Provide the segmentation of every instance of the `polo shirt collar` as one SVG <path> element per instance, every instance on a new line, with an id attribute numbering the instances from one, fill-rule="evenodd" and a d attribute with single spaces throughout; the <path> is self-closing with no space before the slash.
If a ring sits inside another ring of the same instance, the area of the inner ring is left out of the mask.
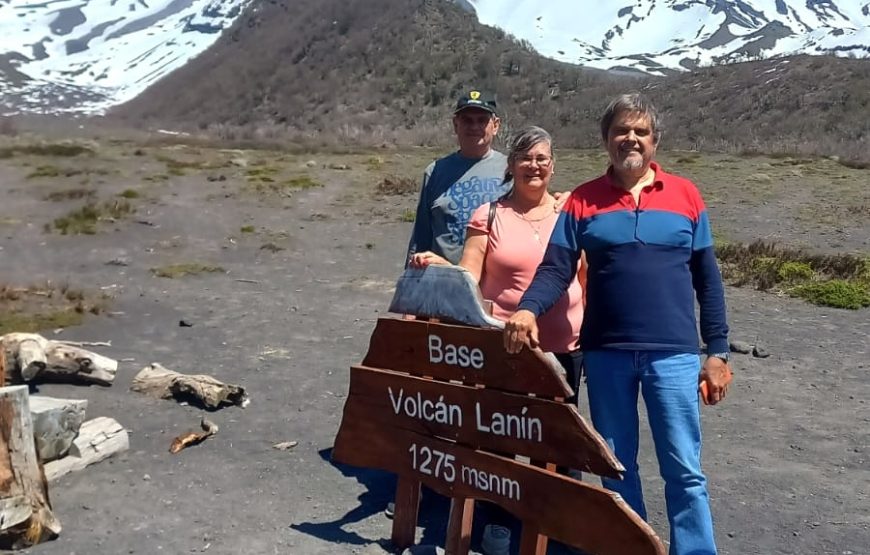
<path id="1" fill-rule="evenodd" d="M 655 161 L 650 162 L 650 166 L 653 170 L 655 174 L 654 179 L 651 185 L 660 189 L 664 187 L 665 183 L 665 173 Z M 614 175 L 614 170 L 612 164 L 607 168 L 606 175 L 608 182 L 611 186 L 622 189 L 621 187 L 616 181 Z"/>

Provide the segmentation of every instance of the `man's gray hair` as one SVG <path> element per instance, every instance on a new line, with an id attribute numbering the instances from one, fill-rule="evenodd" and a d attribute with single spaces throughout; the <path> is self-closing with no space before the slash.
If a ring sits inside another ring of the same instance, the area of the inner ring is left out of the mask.
<path id="1" fill-rule="evenodd" d="M 509 165 L 516 161 L 517 158 L 523 155 L 536 145 L 542 142 L 546 142 L 550 147 L 552 152 L 552 137 L 547 131 L 540 127 L 536 126 L 527 126 L 514 135 L 509 144 L 508 161 Z"/>
<path id="2" fill-rule="evenodd" d="M 654 142 L 658 144 L 662 134 L 659 114 L 655 107 L 649 99 L 638 93 L 621 94 L 612 100 L 605 110 L 600 122 L 602 137 L 606 143 L 610 128 L 614 120 L 619 114 L 626 113 L 635 113 L 649 118 L 650 124 L 652 129 Z"/>

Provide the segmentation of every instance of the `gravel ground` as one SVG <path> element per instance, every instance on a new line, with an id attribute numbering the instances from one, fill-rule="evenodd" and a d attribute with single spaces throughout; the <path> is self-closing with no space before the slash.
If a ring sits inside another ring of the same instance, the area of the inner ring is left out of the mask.
<path id="1" fill-rule="evenodd" d="M 333 465 L 329 458 L 347 390 L 348 366 L 362 360 L 375 319 L 385 314 L 411 225 L 400 216 L 414 204 L 413 196 L 377 197 L 370 193 L 380 174 L 419 171 L 428 153 L 283 156 L 198 149 L 196 158 L 221 161 L 163 177 L 165 157 L 191 156 L 188 150 L 150 148 L 137 157 L 129 144 L 102 149 L 95 158 L 56 163 L 109 169 L 109 174 L 46 178 L 27 178 L 41 159 L 0 160 L 0 262 L 0 281 L 21 284 L 52 281 L 112 294 L 111 314 L 87 317 L 83 325 L 46 336 L 113 343 L 98 352 L 124 361 L 112 388 L 48 384 L 37 387 L 41 394 L 89 399 L 88 417 L 111 416 L 130 429 L 130 451 L 56 482 L 49 492 L 64 530 L 58 540 L 30 549 L 33 554 L 267 554 L 385 553 L 391 525 L 383 513 L 395 483 L 389 474 Z M 793 299 L 728 287 L 727 293 L 733 338 L 764 345 L 772 355 L 764 360 L 738 354 L 734 387 L 725 404 L 704 409 L 704 453 L 720 550 L 724 554 L 861 554 L 870 546 L 870 500 L 868 346 L 870 310 L 848 311 L 815 307 Z M 184 373 L 206 373 L 247 388 L 253 401 L 247 409 L 232 407 L 208 414 L 221 428 L 216 436 L 175 456 L 167 452 L 173 436 L 198 427 L 200 409 L 129 392 L 133 376 L 152 360 Z M 64 237 L 42 227 L 78 203 L 44 201 L 45 194 L 71 185 L 94 188 L 104 200 L 131 186 L 142 192 L 134 216 L 101 225 L 97 235 Z M 764 207 L 766 218 L 723 200 L 727 185 L 716 183 L 711 207 L 714 224 L 733 236 L 763 236 L 776 218 L 786 220 L 798 199 L 779 203 L 737 187 L 733 194 Z M 647 431 L 639 454 L 652 526 L 667 539 L 662 489 Z M 250 168 L 274 158 L 278 176 L 305 174 L 325 185 L 279 193 L 252 190 Z M 445 499 L 426 493 L 421 511 L 420 542 L 442 544 L 447 508 Z M 830 246 L 808 226 L 797 231 L 802 244 L 819 237 L 817 248 L 864 247 L 868 235 L 867 219 L 858 219 Z M 223 272 L 169 279 L 153 276 L 152 268 L 193 261 L 222 266 Z M 272 444 L 297 440 L 298 446 L 283 452 Z"/>

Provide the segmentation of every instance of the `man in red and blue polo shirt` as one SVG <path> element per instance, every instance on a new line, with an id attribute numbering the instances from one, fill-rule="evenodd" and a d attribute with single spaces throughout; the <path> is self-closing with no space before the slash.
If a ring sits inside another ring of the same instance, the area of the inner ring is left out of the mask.
<path id="1" fill-rule="evenodd" d="M 588 264 L 587 303 L 580 339 L 584 353 L 590 411 L 593 423 L 626 468 L 623 480 L 603 479 L 604 486 L 619 493 L 640 516 L 646 517 L 637 462 L 638 438 L 638 393 L 642 390 L 665 490 L 671 534 L 670 555 L 707 555 L 716 553 L 706 482 L 700 466 L 701 435 L 698 391 L 700 381 L 706 381 L 709 402 L 713 405 L 725 397 L 729 375 L 726 312 L 722 282 L 714 254 L 711 230 L 705 205 L 698 190 L 690 181 L 667 173 L 652 161 L 660 138 L 657 113 L 651 103 L 638 94 L 620 96 L 610 103 L 601 121 L 602 135 L 612 164 L 606 174 L 575 189 L 560 215 L 541 265 L 504 331 L 507 351 L 516 353 L 525 345 L 538 346 L 537 317 L 547 311 L 564 292 L 576 272 L 580 251 L 585 251 Z M 700 328 L 708 356 L 701 368 L 694 298 L 700 304 Z"/>

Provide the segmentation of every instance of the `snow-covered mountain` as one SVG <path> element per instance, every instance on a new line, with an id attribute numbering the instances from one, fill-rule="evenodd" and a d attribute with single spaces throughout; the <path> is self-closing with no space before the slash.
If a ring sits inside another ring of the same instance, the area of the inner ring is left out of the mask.
<path id="1" fill-rule="evenodd" d="M 0 0 L 0 112 L 56 110 L 83 112 L 99 112 L 107 107 L 131 99 L 165 74 L 181 66 L 215 42 L 223 29 L 233 22 L 250 0 Z"/>
<path id="2" fill-rule="evenodd" d="M 591 0 L 438 0 L 455 3 L 472 13 L 484 24 L 496 26 L 529 43 L 541 54 L 558 60 L 602 69 L 627 68 L 658 74 L 690 69 L 698 66 L 795 53 L 870 56 L 870 0 Z M 150 85 L 211 46 L 253 0 L 0 0 L 0 114 L 27 111 L 97 113 L 136 96 Z M 333 17 L 343 9 L 340 4 L 321 13 L 323 17 Z M 279 54 L 264 50 L 263 56 Z"/>
<path id="3" fill-rule="evenodd" d="M 460 5 L 475 12 L 480 22 L 501 28 L 519 39 L 527 40 L 540 54 L 563 61 L 604 69 L 631 68 L 654 74 L 690 69 L 700 66 L 799 53 L 870 57 L 870 0 L 619 0 L 547 0 L 456 0 Z"/>

